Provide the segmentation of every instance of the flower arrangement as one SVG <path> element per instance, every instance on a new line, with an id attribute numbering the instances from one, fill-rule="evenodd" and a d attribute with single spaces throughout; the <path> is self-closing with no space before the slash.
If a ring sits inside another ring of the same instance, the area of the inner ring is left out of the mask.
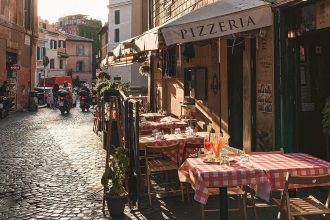
<path id="1" fill-rule="evenodd" d="M 139 73 L 143 76 L 147 76 L 149 74 L 150 70 L 150 64 L 146 61 L 144 62 L 143 62 L 139 68 Z"/>

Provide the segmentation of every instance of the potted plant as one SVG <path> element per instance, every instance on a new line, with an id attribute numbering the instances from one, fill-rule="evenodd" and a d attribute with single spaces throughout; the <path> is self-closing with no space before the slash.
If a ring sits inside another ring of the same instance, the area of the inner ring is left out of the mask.
<path id="1" fill-rule="evenodd" d="M 125 181 L 129 166 L 129 162 L 128 149 L 123 147 L 116 147 L 114 154 L 110 158 L 109 166 L 106 170 L 102 177 L 101 182 L 104 187 L 105 187 L 106 191 L 105 197 L 110 215 L 118 215 L 123 214 L 128 195 L 128 194 L 125 188 Z"/>
<path id="2" fill-rule="evenodd" d="M 329 150 L 329 145 L 330 127 L 330 97 L 328 97 L 325 102 L 325 105 L 322 111 L 323 117 L 322 121 L 323 133 L 324 133 L 326 138 L 327 152 L 327 159 L 330 159 Z"/>

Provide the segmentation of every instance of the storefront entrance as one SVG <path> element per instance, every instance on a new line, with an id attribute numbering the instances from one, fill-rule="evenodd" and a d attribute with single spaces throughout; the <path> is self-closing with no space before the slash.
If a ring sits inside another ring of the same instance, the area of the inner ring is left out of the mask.
<path id="1" fill-rule="evenodd" d="M 321 158 L 326 159 L 326 147 L 325 138 L 322 131 L 322 110 L 324 106 L 326 98 L 330 96 L 330 70 L 329 66 L 330 60 L 330 30 L 324 30 L 303 35 L 302 37 L 298 38 L 299 50 L 299 60 L 298 79 L 301 79 L 297 82 L 298 88 L 298 113 L 297 117 L 298 121 L 297 129 L 298 133 L 298 137 L 297 144 L 299 152 L 307 153 Z"/>
<path id="2" fill-rule="evenodd" d="M 230 138 L 229 141 L 229 145 L 236 148 L 243 149 L 243 57 L 244 39 L 239 38 L 235 40 L 227 40 L 228 72 L 228 91 L 229 113 L 229 126 L 228 124 Z"/>

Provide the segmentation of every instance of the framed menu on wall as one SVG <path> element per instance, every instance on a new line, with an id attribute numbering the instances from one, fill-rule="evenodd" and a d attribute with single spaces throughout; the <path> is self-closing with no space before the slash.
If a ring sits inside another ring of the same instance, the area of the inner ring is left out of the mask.
<path id="1" fill-rule="evenodd" d="M 258 111 L 268 113 L 272 113 L 273 111 L 272 92 L 272 84 L 258 83 L 257 86 L 257 107 Z"/>

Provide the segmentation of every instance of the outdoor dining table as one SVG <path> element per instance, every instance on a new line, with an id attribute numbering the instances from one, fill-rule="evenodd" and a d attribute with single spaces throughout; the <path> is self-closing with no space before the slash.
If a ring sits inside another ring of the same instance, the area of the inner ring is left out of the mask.
<path id="1" fill-rule="evenodd" d="M 219 188 L 220 212 L 220 220 L 228 220 L 228 202 L 227 187 L 232 187 L 246 185 L 254 185 L 269 186 L 271 190 L 284 188 L 286 177 L 286 173 L 289 172 L 293 175 L 306 176 L 323 175 L 330 174 L 330 163 L 306 154 L 298 153 L 293 153 L 289 154 L 267 154 L 249 155 L 250 162 L 241 162 L 239 156 L 232 157 L 232 160 L 229 165 L 220 165 L 220 163 L 205 163 L 203 158 L 188 158 L 181 166 L 178 171 L 180 182 L 190 182 L 195 192 L 194 199 L 202 204 L 206 204 L 208 197 L 208 187 L 214 187 Z"/>
<path id="2" fill-rule="evenodd" d="M 172 129 L 178 128 L 182 129 L 188 126 L 188 124 L 179 120 L 175 121 L 159 121 L 159 122 L 154 121 L 150 121 L 140 122 L 139 126 L 139 130 L 142 131 L 160 129 L 165 129 L 163 128 Z"/>
<path id="3" fill-rule="evenodd" d="M 185 145 L 186 142 L 192 143 L 203 144 L 204 140 L 205 135 L 206 137 L 206 132 L 197 132 L 190 136 L 189 136 L 182 134 L 165 134 L 163 138 L 159 139 L 155 139 L 155 137 L 149 136 L 143 136 L 139 138 L 139 148 L 140 150 L 144 150 L 146 146 L 164 146 L 179 143 L 179 160 L 182 161 L 183 152 Z M 176 152 L 171 151 L 166 153 L 169 158 L 174 161 L 177 162 Z M 186 152 L 189 153 L 191 152 Z"/>
<path id="4" fill-rule="evenodd" d="M 151 113 L 143 113 L 139 116 L 142 117 L 149 121 L 155 121 L 163 118 L 167 116 L 166 115 L 159 113 L 155 113 L 149 112 Z"/>

